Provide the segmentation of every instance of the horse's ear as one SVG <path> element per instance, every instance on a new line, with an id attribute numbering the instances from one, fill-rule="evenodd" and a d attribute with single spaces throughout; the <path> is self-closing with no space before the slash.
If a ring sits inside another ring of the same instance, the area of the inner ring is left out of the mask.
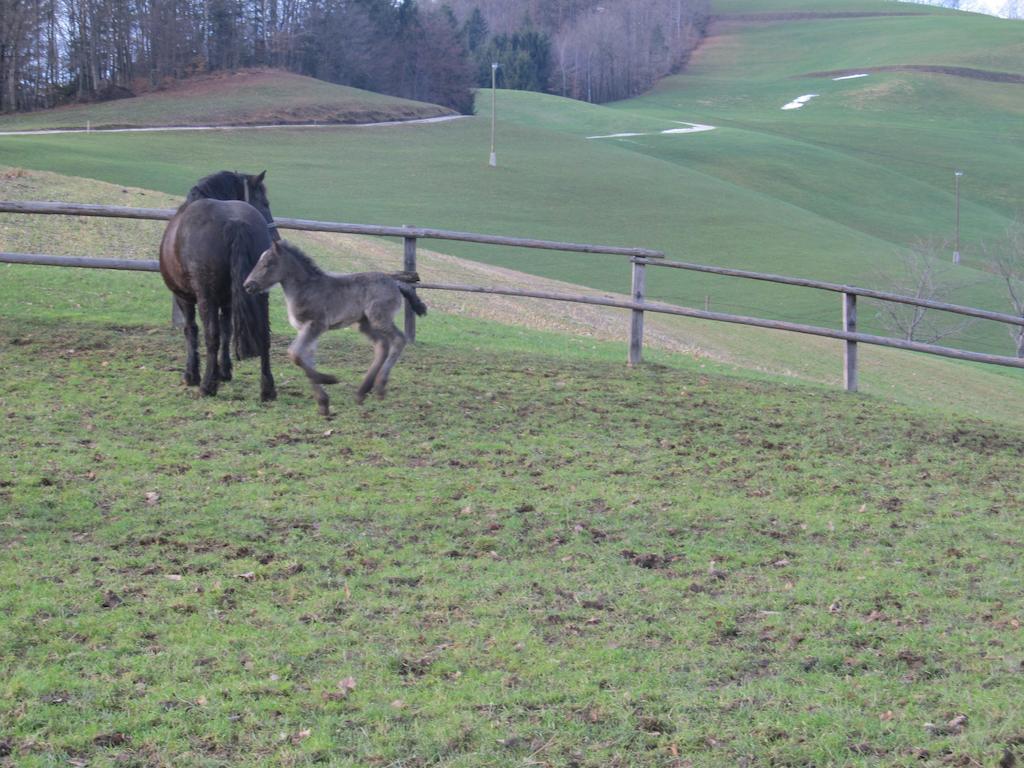
<path id="1" fill-rule="evenodd" d="M 255 179 L 255 184 L 258 185 L 262 183 L 266 175 L 267 171 L 265 170 L 259 174 Z"/>

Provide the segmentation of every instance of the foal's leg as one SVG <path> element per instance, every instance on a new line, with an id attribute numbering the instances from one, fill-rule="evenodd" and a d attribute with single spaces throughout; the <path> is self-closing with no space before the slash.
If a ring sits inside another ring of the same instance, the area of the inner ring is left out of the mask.
<path id="1" fill-rule="evenodd" d="M 175 300 L 184 320 L 184 333 L 186 344 L 186 364 L 182 382 L 189 386 L 199 385 L 198 328 L 196 322 L 196 304 L 176 295 Z"/>
<path id="2" fill-rule="evenodd" d="M 406 336 L 390 321 L 390 327 L 386 332 L 390 342 L 387 356 L 376 376 L 374 383 L 374 390 L 379 397 L 384 398 L 391 370 L 399 358 L 406 345 Z"/>
<path id="3" fill-rule="evenodd" d="M 218 388 L 218 354 L 220 341 L 219 312 L 216 305 L 204 298 L 200 298 L 198 304 L 200 315 L 203 325 L 206 348 L 206 368 L 200 386 L 201 394 L 209 396 L 216 395 Z"/>
<path id="4" fill-rule="evenodd" d="M 324 326 L 312 323 L 306 323 L 299 331 L 297 336 L 288 349 L 288 357 L 293 363 L 303 369 L 310 379 L 321 384 L 334 384 L 339 382 L 335 376 L 317 371 L 314 366 L 314 358 L 318 337 L 326 330 Z"/>
<path id="5" fill-rule="evenodd" d="M 231 355 L 231 345 L 232 329 L 231 306 L 222 306 L 219 313 L 220 327 L 220 348 L 218 378 L 221 381 L 228 382 L 232 380 L 233 370 Z"/>
<path id="6" fill-rule="evenodd" d="M 376 329 L 365 315 L 359 322 L 359 330 L 373 342 L 374 348 L 374 358 L 361 384 L 357 390 L 355 399 L 358 404 L 362 404 L 367 394 L 373 388 L 376 377 L 388 354 L 389 350 L 387 338 Z"/>
<path id="7" fill-rule="evenodd" d="M 310 381 L 314 396 L 317 401 L 320 414 L 324 416 L 329 416 L 329 397 L 322 385 L 337 383 L 336 377 L 318 372 L 314 366 L 314 358 L 318 336 L 322 333 L 324 329 L 309 322 L 301 328 L 296 338 L 289 347 L 288 356 L 293 363 L 303 369 Z"/>

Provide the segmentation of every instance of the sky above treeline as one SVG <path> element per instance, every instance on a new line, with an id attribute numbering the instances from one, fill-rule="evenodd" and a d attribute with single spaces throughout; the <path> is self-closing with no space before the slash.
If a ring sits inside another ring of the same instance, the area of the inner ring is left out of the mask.
<path id="1" fill-rule="evenodd" d="M 961 0 L 960 5 L 961 10 L 987 14 L 1006 18 L 1014 14 L 1017 9 L 1024 11 L 1024 3 L 1013 3 L 1006 0 Z M 948 0 L 903 0 L 905 1 L 936 5 L 946 7 L 950 6 Z"/>

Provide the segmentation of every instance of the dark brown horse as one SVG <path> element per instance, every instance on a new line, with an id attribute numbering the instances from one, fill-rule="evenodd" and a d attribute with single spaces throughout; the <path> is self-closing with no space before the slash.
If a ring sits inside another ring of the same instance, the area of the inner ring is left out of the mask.
<path id="1" fill-rule="evenodd" d="M 243 290 L 243 282 L 263 252 L 277 238 L 263 181 L 265 174 L 251 175 L 223 171 L 201 179 L 191 190 L 185 201 L 167 225 L 160 247 L 160 271 L 183 316 L 187 355 L 183 382 L 191 386 L 199 384 L 202 395 L 215 395 L 220 381 L 230 381 L 232 377 L 231 345 L 238 360 L 259 355 L 261 359 L 261 398 L 265 401 L 275 399 L 276 392 L 269 359 L 270 343 L 269 309 L 266 295 L 252 295 Z M 200 384 L 196 306 L 203 324 L 206 349 L 206 368 Z"/>

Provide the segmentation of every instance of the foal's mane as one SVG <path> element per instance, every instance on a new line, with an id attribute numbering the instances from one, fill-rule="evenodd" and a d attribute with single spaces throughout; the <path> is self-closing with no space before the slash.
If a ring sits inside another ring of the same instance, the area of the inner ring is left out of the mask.
<path id="1" fill-rule="evenodd" d="M 293 257 L 300 267 L 309 274 L 316 275 L 322 275 L 326 274 L 313 260 L 298 247 L 286 241 L 281 240 L 276 245 L 279 250 L 284 250 Z"/>
<path id="2" fill-rule="evenodd" d="M 228 171 L 221 171 L 200 179 L 190 190 L 186 199 L 186 204 L 199 199 L 244 200 L 246 180 L 245 176 L 236 172 Z"/>

